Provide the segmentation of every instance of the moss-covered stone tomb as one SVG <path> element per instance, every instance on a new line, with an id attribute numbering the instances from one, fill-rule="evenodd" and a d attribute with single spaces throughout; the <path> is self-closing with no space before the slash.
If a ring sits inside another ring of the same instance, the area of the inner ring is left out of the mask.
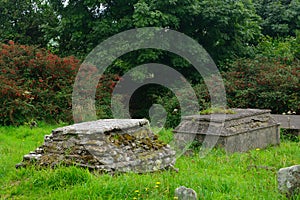
<path id="1" fill-rule="evenodd" d="M 110 173 L 121 172 L 134 172 L 138 173 L 151 172 L 172 167 L 175 162 L 175 151 L 172 150 L 169 145 L 158 140 L 158 138 L 150 129 L 148 120 L 144 119 L 105 119 L 96 121 L 80 123 L 55 129 L 50 135 L 46 135 L 44 139 L 44 144 L 23 157 L 23 161 L 16 167 L 20 167 L 34 164 L 40 166 L 55 166 L 59 164 L 70 165 L 74 165 L 102 171 Z"/>

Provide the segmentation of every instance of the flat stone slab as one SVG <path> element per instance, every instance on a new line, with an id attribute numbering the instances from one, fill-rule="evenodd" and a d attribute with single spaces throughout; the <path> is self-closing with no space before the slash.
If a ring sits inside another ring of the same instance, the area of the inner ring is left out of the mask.
<path id="1" fill-rule="evenodd" d="M 289 129 L 293 129 L 300 130 L 300 115 L 283 115 L 273 114 L 272 117 L 276 119 L 280 124 L 281 129 L 282 128 Z"/>
<path id="2" fill-rule="evenodd" d="M 80 123 L 55 129 L 50 135 L 46 135 L 44 139 L 44 144 L 23 157 L 23 162 L 17 165 L 17 167 L 33 164 L 43 166 L 54 166 L 58 164 L 75 165 L 112 173 L 119 172 L 128 172 L 130 171 L 138 173 L 150 172 L 172 167 L 175 162 L 175 152 L 166 144 L 158 140 L 158 137 L 149 129 L 149 122 L 145 119 L 105 119 L 96 121 Z"/>
<path id="3" fill-rule="evenodd" d="M 183 119 L 188 120 L 193 119 L 198 121 L 217 122 L 223 122 L 225 118 L 225 121 L 229 121 L 233 120 L 242 119 L 242 118 L 256 116 L 262 114 L 270 114 L 270 110 L 252 109 L 243 109 L 235 108 L 233 109 L 229 109 L 231 110 L 235 113 L 231 114 L 226 114 L 218 113 L 206 115 L 195 115 L 187 116 L 183 117 Z"/>
<path id="4" fill-rule="evenodd" d="M 218 137 L 218 141 L 216 145 L 226 150 L 226 152 L 244 152 L 253 149 L 260 148 L 264 148 L 270 145 L 276 145 L 280 143 L 280 137 L 279 124 L 271 117 L 270 110 L 248 109 L 232 109 L 235 114 L 223 114 L 201 115 L 194 115 L 183 117 L 182 122 L 174 129 L 174 133 L 176 133 L 177 140 L 180 140 L 180 136 L 184 139 L 186 136 L 191 134 L 195 135 L 195 140 L 201 143 L 204 142 L 205 137 Z"/>

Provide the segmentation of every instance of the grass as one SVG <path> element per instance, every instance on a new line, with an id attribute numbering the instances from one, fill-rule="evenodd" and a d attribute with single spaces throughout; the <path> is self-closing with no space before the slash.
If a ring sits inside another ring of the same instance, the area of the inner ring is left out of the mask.
<path id="1" fill-rule="evenodd" d="M 172 171 L 163 171 L 155 173 L 141 174 L 133 174 L 129 173 L 112 176 L 105 174 L 100 174 L 75 167 L 59 167 L 55 169 L 36 169 L 32 168 L 20 169 L 15 169 L 15 165 L 21 161 L 24 154 L 26 154 L 42 144 L 44 135 L 49 134 L 55 126 L 43 125 L 32 130 L 26 126 L 16 127 L 0 127 L 0 199 L 114 199 L 118 200 L 127 199 L 174 199 L 174 189 L 182 185 L 193 188 L 197 193 L 199 199 L 211 200 L 220 199 L 258 199 L 287 199 L 277 191 L 277 173 L 278 169 L 296 164 L 300 164 L 300 146 L 299 141 L 294 141 L 284 140 L 280 146 L 272 147 L 262 150 L 257 149 L 246 153 L 237 153 L 229 155 L 225 154 L 222 150 L 216 149 L 211 152 L 203 159 L 196 155 L 188 157 L 180 157 L 177 161 L 175 167 L 179 168 L 179 173 Z M 163 130 L 168 134 L 167 140 L 171 131 Z M 300 199 L 300 194 L 293 199 Z"/>

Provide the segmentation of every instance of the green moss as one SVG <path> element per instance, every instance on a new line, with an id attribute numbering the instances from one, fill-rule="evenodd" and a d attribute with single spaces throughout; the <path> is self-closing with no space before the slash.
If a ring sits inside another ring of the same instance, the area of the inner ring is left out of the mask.
<path id="1" fill-rule="evenodd" d="M 218 107 L 214 107 L 204 110 L 200 111 L 201 116 L 202 115 L 217 114 L 233 114 L 237 113 L 235 111 L 231 109 L 227 109 Z"/>
<path id="2" fill-rule="evenodd" d="M 132 135 L 126 133 L 124 134 L 118 134 L 110 135 L 109 137 L 109 141 L 119 147 L 119 146 L 124 145 L 130 145 L 133 143 L 135 144 L 135 148 L 143 147 L 145 144 L 148 148 L 149 149 L 159 149 L 167 145 L 162 141 L 160 141 L 156 135 L 154 135 L 151 137 L 145 136 L 147 137 L 142 138 L 138 138 Z"/>

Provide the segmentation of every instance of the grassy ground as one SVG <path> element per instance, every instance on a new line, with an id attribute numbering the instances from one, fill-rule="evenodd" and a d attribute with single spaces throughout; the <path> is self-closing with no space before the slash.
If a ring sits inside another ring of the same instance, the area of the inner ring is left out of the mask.
<path id="1" fill-rule="evenodd" d="M 25 126 L 16 128 L 12 127 L 0 127 L 0 199 L 113 199 L 121 200 L 124 199 L 174 199 L 174 189 L 182 185 L 193 188 L 198 194 L 199 199 L 211 200 L 220 199 L 260 199 L 285 199 L 285 197 L 280 195 L 277 190 L 277 172 L 279 168 L 290 166 L 296 164 L 300 164 L 300 145 L 299 140 L 293 141 L 284 140 L 279 147 L 273 147 L 263 150 L 258 149 L 245 153 L 238 153 L 227 155 L 220 150 L 214 150 L 203 159 L 198 156 L 182 157 L 178 159 L 175 167 L 179 168 L 179 173 L 172 171 L 165 171 L 140 175 L 136 174 L 125 174 L 113 176 L 99 174 L 75 167 L 59 167 L 56 169 L 50 169 L 36 170 L 32 168 L 22 169 L 15 169 L 15 165 L 21 161 L 24 154 L 26 154 L 42 144 L 44 135 L 48 134 L 55 126 L 43 125 L 40 127 L 32 129 Z M 300 195 L 294 197 L 294 199 L 300 199 Z"/>

